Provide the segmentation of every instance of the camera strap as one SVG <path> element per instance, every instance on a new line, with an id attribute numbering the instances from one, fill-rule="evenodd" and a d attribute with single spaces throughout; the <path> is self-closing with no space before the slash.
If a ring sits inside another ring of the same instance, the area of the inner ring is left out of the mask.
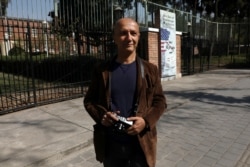
<path id="1" fill-rule="evenodd" d="M 109 107 L 110 112 L 111 110 L 112 103 L 111 92 L 111 86 L 112 72 L 109 72 L 109 90 L 108 88 L 109 94 L 109 98 L 108 96 L 109 100 L 109 105 L 108 103 Z M 136 59 L 138 60 L 138 63 L 140 67 L 141 77 L 143 79 L 145 74 L 144 73 L 144 67 L 142 62 L 140 58 Z M 134 107 L 134 111 L 136 114 L 138 106 L 139 102 L 139 97 L 137 94 L 137 99 Z"/>

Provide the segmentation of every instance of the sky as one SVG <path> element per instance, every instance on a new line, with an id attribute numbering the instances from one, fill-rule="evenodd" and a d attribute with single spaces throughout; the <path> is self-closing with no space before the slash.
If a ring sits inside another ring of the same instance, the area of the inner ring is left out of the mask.
<path id="1" fill-rule="evenodd" d="M 53 0 L 11 0 L 9 4 L 8 5 L 7 12 L 7 16 L 11 17 L 24 18 L 34 19 L 45 20 L 51 20 L 51 19 L 48 15 L 48 13 L 54 9 Z"/>

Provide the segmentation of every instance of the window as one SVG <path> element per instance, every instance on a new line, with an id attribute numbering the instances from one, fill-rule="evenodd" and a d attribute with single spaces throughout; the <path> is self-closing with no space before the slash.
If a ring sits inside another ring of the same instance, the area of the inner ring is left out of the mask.
<path id="1" fill-rule="evenodd" d="M 8 35 L 11 37 L 13 34 L 13 27 L 8 27 L 7 30 Z"/>
<path id="2" fill-rule="evenodd" d="M 34 38 L 38 37 L 38 34 L 37 29 L 31 29 L 31 37 L 35 37 Z"/>

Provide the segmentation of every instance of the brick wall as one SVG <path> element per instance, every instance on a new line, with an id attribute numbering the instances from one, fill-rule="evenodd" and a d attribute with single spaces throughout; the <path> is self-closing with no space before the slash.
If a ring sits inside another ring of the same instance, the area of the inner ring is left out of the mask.
<path id="1" fill-rule="evenodd" d="M 157 11 L 155 17 L 155 25 L 159 28 L 149 28 L 142 30 L 142 33 L 141 38 L 143 38 L 145 44 L 145 37 L 147 45 L 143 45 L 145 46 L 143 47 L 147 46 L 148 50 L 147 51 L 147 57 L 148 61 L 158 66 L 159 70 L 159 76 L 161 73 L 161 55 L 160 50 L 161 44 L 159 31 L 160 25 L 160 15 L 159 11 Z M 179 32 L 176 32 L 176 75 L 174 78 L 179 78 L 182 76 L 181 71 L 181 35 L 183 35 Z M 169 77 L 171 78 L 163 78 L 168 80 L 173 78 L 174 77 Z"/>
<path id="2" fill-rule="evenodd" d="M 159 69 L 159 76 L 161 73 L 161 59 L 160 46 L 159 29 L 155 28 L 143 28 L 145 29 L 141 29 L 141 39 L 140 37 L 141 44 L 141 50 L 145 50 L 143 51 L 145 52 L 141 51 L 141 52 L 146 59 L 150 62 L 156 65 Z M 182 76 L 181 73 L 181 33 L 177 32 L 176 35 L 176 76 L 173 78 L 179 78 Z"/>
<path id="3" fill-rule="evenodd" d="M 160 65 L 160 60 L 159 39 L 159 29 L 153 28 L 145 28 L 141 29 L 141 35 L 140 40 L 142 44 L 141 45 L 141 50 L 145 50 L 144 57 L 147 60 L 153 64 L 155 64 L 159 69 Z M 159 73 L 160 75 L 160 72 Z"/>
<path id="4" fill-rule="evenodd" d="M 180 78 L 182 76 L 181 71 L 181 36 L 182 34 L 178 32 L 176 34 L 176 66 L 177 64 L 176 73 L 176 78 Z"/>
<path id="5" fill-rule="evenodd" d="M 149 56 L 148 58 L 149 62 L 153 63 L 153 64 L 157 65 L 158 69 L 159 67 L 160 61 L 159 57 L 159 53 L 158 40 L 159 40 L 158 36 L 158 32 L 148 32 L 148 52 Z"/>

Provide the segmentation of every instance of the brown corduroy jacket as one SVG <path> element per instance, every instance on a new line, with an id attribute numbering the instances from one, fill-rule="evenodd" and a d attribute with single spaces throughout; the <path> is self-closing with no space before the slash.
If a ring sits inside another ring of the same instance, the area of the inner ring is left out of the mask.
<path id="1" fill-rule="evenodd" d="M 144 118 L 148 125 L 148 129 L 143 131 L 138 135 L 138 139 L 142 149 L 146 157 L 149 167 L 155 167 L 156 159 L 156 151 L 157 137 L 156 124 L 160 117 L 166 109 L 167 105 L 166 103 L 166 99 L 163 92 L 158 70 L 157 66 L 150 63 L 137 57 L 136 59 L 138 75 L 137 73 L 137 85 L 138 107 L 136 115 Z M 109 68 L 114 59 L 104 63 L 99 64 L 94 70 L 92 80 L 84 99 L 84 104 L 85 108 L 89 114 L 94 120 L 97 124 L 100 123 L 103 116 L 108 111 L 109 105 L 109 90 L 108 92 L 109 84 Z M 140 68 L 140 64 L 142 64 L 144 68 Z"/>

